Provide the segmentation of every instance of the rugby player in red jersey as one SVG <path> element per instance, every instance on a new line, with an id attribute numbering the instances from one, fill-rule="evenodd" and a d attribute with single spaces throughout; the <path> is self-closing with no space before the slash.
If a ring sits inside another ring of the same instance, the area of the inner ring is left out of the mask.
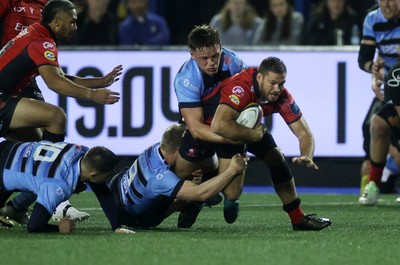
<path id="1" fill-rule="evenodd" d="M 299 140 L 300 151 L 301 155 L 292 159 L 294 163 L 304 165 L 310 168 L 319 169 L 313 160 L 314 146 L 314 138 L 299 108 L 290 92 L 284 86 L 287 71 L 285 65 L 279 58 L 273 57 L 265 58 L 258 68 L 249 68 L 221 82 L 213 94 L 208 95 L 206 101 L 212 102 L 219 97 L 219 104 L 212 119 L 211 126 L 212 131 L 221 136 L 236 141 L 247 143 L 247 151 L 253 154 L 267 165 L 270 170 L 274 188 L 291 220 L 294 230 L 321 230 L 331 225 L 331 220 L 324 218 L 318 218 L 314 215 L 305 215 L 300 206 L 301 201 L 297 194 L 292 174 L 283 154 L 277 146 L 271 134 L 267 131 L 262 129 L 262 124 L 253 129 L 239 125 L 236 120 L 242 110 L 249 104 L 254 102 L 260 104 L 265 115 L 270 115 L 274 113 L 279 113 Z M 235 147 L 243 150 L 243 146 Z"/>

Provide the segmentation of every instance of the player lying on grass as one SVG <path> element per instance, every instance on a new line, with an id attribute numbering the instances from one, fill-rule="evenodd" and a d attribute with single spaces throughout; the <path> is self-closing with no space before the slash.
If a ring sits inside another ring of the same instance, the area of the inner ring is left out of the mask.
<path id="1" fill-rule="evenodd" d="M 139 227 L 143 228 L 154 227 L 158 225 L 174 211 L 178 211 L 184 206 L 187 201 L 205 201 L 214 196 L 222 190 L 246 169 L 248 158 L 236 153 L 232 158 L 228 168 L 223 172 L 211 179 L 204 182 L 199 185 L 194 182 L 200 182 L 202 175 L 200 171 L 193 172 L 194 181 L 182 180 L 172 171 L 176 163 L 178 154 L 178 149 L 186 126 L 176 124 L 167 128 L 163 135 L 161 142 L 153 145 L 146 149 L 142 153 L 127 170 L 121 172 L 114 177 L 109 186 L 114 196 L 121 223 L 130 227 Z"/>
<path id="2" fill-rule="evenodd" d="M 223 137 L 233 140 L 247 143 L 247 150 L 265 163 L 270 170 L 274 188 L 291 220 L 293 230 L 321 230 L 331 225 L 331 220 L 324 218 L 318 218 L 313 215 L 305 215 L 301 208 L 292 174 L 284 156 L 276 144 L 270 132 L 255 129 L 247 128 L 238 124 L 236 120 L 243 109 L 251 103 L 256 103 L 261 105 L 264 115 L 270 115 L 274 113 L 279 113 L 288 125 L 291 130 L 298 139 L 300 148 L 300 156 L 292 158 L 293 162 L 310 168 L 319 169 L 313 161 L 314 145 L 314 138 L 302 114 L 293 97 L 284 85 L 287 71 L 285 64 L 277 57 L 268 57 L 262 61 L 258 68 L 249 68 L 221 82 L 213 92 L 203 100 L 210 102 L 209 108 L 216 108 L 215 113 L 213 117 L 204 117 L 207 121 L 212 119 L 211 128 L 213 132 Z M 235 153 L 244 151 L 244 146 L 236 145 L 229 150 Z M 218 107 L 212 102 L 219 102 Z"/>
<path id="3" fill-rule="evenodd" d="M 133 232 L 129 230 L 121 228 L 115 209 L 112 196 L 104 182 L 112 177 L 114 169 L 118 162 L 117 156 L 111 151 L 103 147 L 94 147 L 90 149 L 88 147 L 62 142 L 54 143 L 47 141 L 19 143 L 4 140 L 0 145 L 0 199 L 5 200 L 15 191 L 29 191 L 37 195 L 37 199 L 34 205 L 32 214 L 27 226 L 28 232 L 50 232 L 71 233 L 75 228 L 75 220 L 64 218 L 59 221 L 58 225 L 50 224 L 48 222 L 58 204 L 66 200 L 75 192 L 80 190 L 82 185 L 88 183 L 96 195 L 115 232 Z M 12 227 L 13 223 L 0 214 L 0 222 L 5 226 Z"/>

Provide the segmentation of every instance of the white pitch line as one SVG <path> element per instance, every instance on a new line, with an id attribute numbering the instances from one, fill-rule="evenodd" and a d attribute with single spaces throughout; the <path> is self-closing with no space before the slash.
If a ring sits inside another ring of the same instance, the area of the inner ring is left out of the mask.
<path id="1" fill-rule="evenodd" d="M 360 208 L 361 207 L 360 203 L 356 201 L 353 202 L 324 202 L 312 203 L 304 202 L 303 201 L 302 206 L 347 206 L 360 205 Z M 283 205 L 279 203 L 272 203 L 268 204 L 262 203 L 243 203 L 239 205 L 241 206 L 239 207 L 280 207 Z M 378 202 L 377 206 L 382 205 L 399 205 L 400 208 L 400 203 L 398 203 L 393 200 L 383 200 L 379 199 Z M 79 208 L 79 210 L 84 211 L 94 211 L 103 210 L 100 208 Z M 211 206 L 220 208 L 224 207 L 221 205 Z"/>

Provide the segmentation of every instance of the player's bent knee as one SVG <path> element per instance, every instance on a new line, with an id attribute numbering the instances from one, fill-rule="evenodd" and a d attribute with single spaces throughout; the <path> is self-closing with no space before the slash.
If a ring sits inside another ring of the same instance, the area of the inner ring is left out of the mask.
<path id="1" fill-rule="evenodd" d="M 278 147 L 272 149 L 266 153 L 263 159 L 264 163 L 268 166 L 274 166 L 279 165 L 285 161 L 285 159 L 283 155 Z"/>
<path id="2" fill-rule="evenodd" d="M 372 135 L 385 135 L 390 134 L 390 129 L 389 124 L 381 117 L 376 115 L 375 114 L 371 120 L 371 123 L 370 128 Z"/>
<path id="3" fill-rule="evenodd" d="M 60 127 L 65 127 L 67 119 L 67 118 L 66 114 L 62 108 L 54 106 L 50 111 L 49 109 L 50 115 L 50 123 L 55 124 L 56 124 Z"/>
<path id="4" fill-rule="evenodd" d="M 292 174 L 289 166 L 285 160 L 284 161 L 284 162 L 277 166 L 269 166 L 270 171 L 273 184 L 279 184 L 287 182 L 291 180 L 292 178 Z"/>

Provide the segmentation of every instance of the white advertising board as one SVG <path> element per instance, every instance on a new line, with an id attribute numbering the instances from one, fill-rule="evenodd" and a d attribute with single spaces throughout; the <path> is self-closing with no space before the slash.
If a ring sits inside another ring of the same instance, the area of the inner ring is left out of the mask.
<path id="1" fill-rule="evenodd" d="M 78 101 L 72 98 L 61 97 L 46 87 L 42 80 L 38 77 L 38 83 L 47 101 L 65 108 L 68 120 L 66 141 L 90 146 L 99 145 L 107 146 L 120 155 L 138 155 L 143 149 L 156 142 L 160 141 L 163 130 L 176 121 L 178 114 L 177 102 L 173 88 L 173 80 L 180 67 L 189 57 L 188 51 L 60 51 L 59 62 L 68 74 L 83 76 L 100 76 L 106 74 L 116 65 L 123 64 L 124 70 L 119 81 L 112 85 L 111 89 L 121 93 L 121 101 L 114 105 L 101 106 L 88 101 Z M 373 97 L 370 75 L 361 71 L 357 63 L 357 52 L 324 51 L 320 52 L 248 51 L 238 51 L 248 66 L 257 66 L 263 58 L 270 56 L 280 57 L 285 63 L 288 69 L 286 87 L 290 90 L 303 113 L 314 135 L 316 143 L 315 156 L 363 156 L 361 125 Z M 271 131 L 278 145 L 287 156 L 294 156 L 299 153 L 297 140 L 278 114 L 274 114 L 272 120 Z"/>

